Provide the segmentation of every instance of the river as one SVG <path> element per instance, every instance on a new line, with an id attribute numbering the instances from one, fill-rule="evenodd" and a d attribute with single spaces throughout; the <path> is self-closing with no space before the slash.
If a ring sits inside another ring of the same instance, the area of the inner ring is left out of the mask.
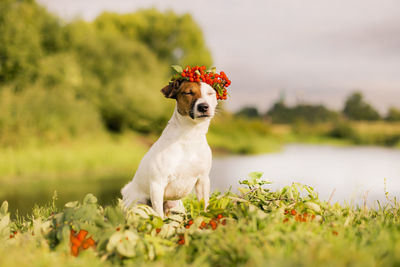
<path id="1" fill-rule="evenodd" d="M 385 201 L 384 187 L 386 178 L 387 190 L 391 198 L 395 196 L 400 200 L 400 150 L 394 149 L 374 147 L 336 147 L 332 146 L 292 144 L 285 146 L 281 152 L 254 156 L 238 156 L 214 157 L 210 176 L 212 190 L 226 191 L 231 187 L 234 191 L 239 185 L 238 181 L 246 178 L 248 173 L 255 171 L 264 172 L 264 178 L 274 183 L 266 186 L 272 189 L 277 189 L 295 182 L 312 186 L 318 192 L 321 199 L 328 200 L 335 189 L 331 202 L 362 204 L 365 195 L 370 206 L 376 205 L 376 200 Z M 94 193 L 98 198 L 100 204 L 110 204 L 115 203 L 120 194 L 121 187 L 130 180 L 131 175 L 110 176 L 92 180 L 88 179 L 89 175 L 73 181 L 66 181 L 50 182 L 45 185 L 41 183 L 14 187 L 10 187 L 6 190 L 0 196 L 0 201 L 9 200 L 10 208 L 14 216 L 17 209 L 21 215 L 30 213 L 35 203 L 41 205 L 50 202 L 55 189 L 60 197 L 56 204 L 60 207 L 68 201 L 80 199 L 87 193 Z"/>
<path id="2" fill-rule="evenodd" d="M 373 205 L 378 200 L 385 201 L 385 178 L 387 191 L 391 197 L 395 196 L 400 200 L 400 150 L 376 147 L 342 147 L 315 145 L 292 144 L 285 146 L 282 152 L 255 156 L 233 156 L 214 159 L 211 175 L 212 190 L 224 191 L 231 186 L 234 191 L 237 187 L 239 180 L 246 178 L 248 173 L 256 170 L 264 173 L 264 178 L 273 182 L 270 189 L 277 189 L 295 182 L 311 186 L 318 192 L 321 199 L 328 200 L 333 192 L 332 202 L 360 203 L 363 197 L 367 196 L 368 205 Z"/>

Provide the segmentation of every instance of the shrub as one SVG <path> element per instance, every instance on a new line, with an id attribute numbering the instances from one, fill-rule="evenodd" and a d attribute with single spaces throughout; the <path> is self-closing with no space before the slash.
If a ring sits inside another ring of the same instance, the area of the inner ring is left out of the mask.
<path id="1" fill-rule="evenodd" d="M 16 93 L 10 88 L 3 88 L 0 92 L 0 143 L 5 144 L 21 144 L 32 139 L 36 139 L 48 142 L 64 140 L 73 137 L 85 135 L 103 130 L 100 119 L 94 107 L 89 103 L 83 100 L 76 99 L 74 95 L 67 91 L 53 90 L 46 90 L 38 88 L 32 88 L 26 89 L 22 92 Z"/>

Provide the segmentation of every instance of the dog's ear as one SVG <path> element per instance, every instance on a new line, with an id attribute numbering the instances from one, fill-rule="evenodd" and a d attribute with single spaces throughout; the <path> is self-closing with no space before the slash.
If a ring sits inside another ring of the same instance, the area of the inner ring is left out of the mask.
<path id="1" fill-rule="evenodd" d="M 175 80 L 177 81 L 170 82 L 169 85 L 168 85 L 162 89 L 161 90 L 161 91 L 166 98 L 171 98 L 176 99 L 177 94 L 183 81 L 181 81 Z"/>

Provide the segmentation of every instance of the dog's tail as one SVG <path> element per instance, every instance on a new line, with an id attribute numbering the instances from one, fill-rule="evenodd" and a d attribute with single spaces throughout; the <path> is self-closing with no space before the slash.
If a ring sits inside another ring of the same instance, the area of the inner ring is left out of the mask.
<path id="1" fill-rule="evenodd" d="M 141 203 L 143 198 L 140 194 L 136 187 L 136 185 L 133 180 L 127 184 L 121 189 L 122 198 L 124 206 L 127 207 L 127 208 L 132 206 L 132 204 L 137 203 Z"/>

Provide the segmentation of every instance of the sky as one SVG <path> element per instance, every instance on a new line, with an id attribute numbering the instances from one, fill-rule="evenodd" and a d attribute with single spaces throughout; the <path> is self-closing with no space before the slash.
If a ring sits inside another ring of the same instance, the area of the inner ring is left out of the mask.
<path id="1" fill-rule="evenodd" d="M 203 0 L 199 1 L 177 0 L 37 0 L 51 10 L 67 20 L 79 17 L 91 21 L 103 11 L 123 13 L 133 12 L 139 9 L 154 7 L 161 10 L 173 10 L 179 14 L 190 13 L 203 29 L 207 45 L 211 50 L 215 66 L 225 71 L 232 81 L 230 96 L 226 102 L 227 109 L 236 110 L 247 105 L 257 106 L 263 113 L 283 94 L 289 104 L 302 103 L 324 104 L 335 109 L 341 109 L 347 96 L 355 90 L 362 91 L 368 101 L 384 113 L 390 105 L 400 108 L 400 1 L 396 0 L 252 0 Z"/>

